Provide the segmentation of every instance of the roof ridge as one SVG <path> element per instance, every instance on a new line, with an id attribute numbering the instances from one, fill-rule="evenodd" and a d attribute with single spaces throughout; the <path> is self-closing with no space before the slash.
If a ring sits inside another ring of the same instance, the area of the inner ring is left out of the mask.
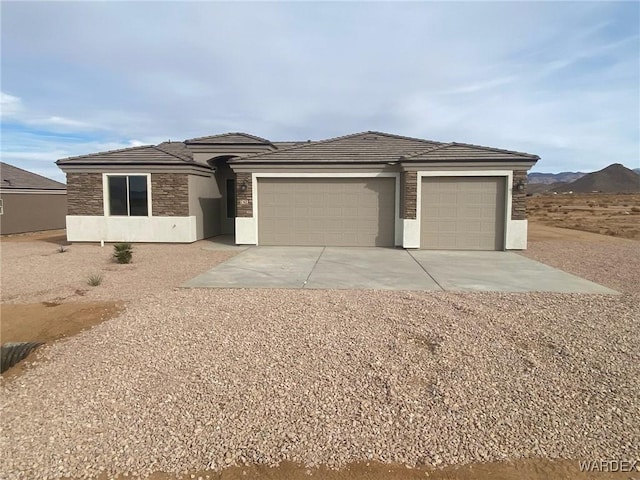
<path id="1" fill-rule="evenodd" d="M 207 135 L 193 138 L 184 140 L 183 144 L 184 143 L 191 142 L 196 142 L 200 140 L 216 138 L 224 137 L 228 136 L 237 135 L 243 136 L 265 143 L 272 144 L 271 140 L 254 135 L 244 132 L 226 132 L 226 133 L 211 135 Z"/>
<path id="2" fill-rule="evenodd" d="M 415 137 L 406 136 L 394 134 L 378 131 L 369 131 L 361 133 L 375 134 L 401 139 L 416 141 L 424 143 L 431 143 L 442 144 L 442 142 L 431 140 L 423 139 Z"/>
<path id="3" fill-rule="evenodd" d="M 423 151 L 417 152 L 413 152 L 404 156 L 404 158 L 411 158 L 430 153 L 436 150 L 443 149 L 455 146 L 469 147 L 483 150 L 488 151 L 512 154 L 517 155 L 528 157 L 533 159 L 537 159 L 541 158 L 537 155 L 516 151 L 474 144 L 457 142 L 449 142 L 437 146 Z"/>
<path id="4" fill-rule="evenodd" d="M 244 161 L 248 159 L 256 158 L 261 156 L 290 151 L 290 150 L 299 149 L 320 144 L 325 144 L 337 141 L 364 135 L 372 135 L 370 134 L 380 135 L 393 138 L 417 141 L 425 143 L 441 143 L 438 142 L 415 138 L 402 136 L 383 132 L 369 130 L 330 138 L 316 141 L 307 141 L 301 145 L 296 145 L 274 151 L 266 152 L 260 152 L 255 154 L 239 157 L 238 160 Z"/>
<path id="5" fill-rule="evenodd" d="M 438 141 L 439 144 L 431 147 L 427 149 L 418 151 L 411 152 L 407 154 L 402 156 L 401 158 L 406 159 L 422 155 L 426 153 L 445 148 L 452 145 L 452 143 L 439 143 Z"/>
<path id="6" fill-rule="evenodd" d="M 163 149 L 158 146 L 160 145 L 154 145 L 156 146 L 152 146 L 152 147 L 161 152 L 179 159 L 180 160 L 184 161 L 186 163 L 191 163 L 195 162 L 191 159 L 188 159 L 176 154 Z M 171 142 L 174 143 L 183 143 L 184 145 L 184 142 Z"/>
<path id="7" fill-rule="evenodd" d="M 45 176 L 16 166 L 8 163 L 0 161 L 0 166 L 6 166 L 19 170 L 28 174 L 31 175 L 39 177 L 43 179 L 57 183 L 65 188 L 67 186 L 63 183 Z"/>
<path id="8" fill-rule="evenodd" d="M 455 142 L 451 142 L 451 146 L 462 146 L 473 147 L 491 151 L 521 155 L 539 159 L 540 157 L 537 155 L 524 152 L 517 151 L 504 149 L 493 147 L 489 147 L 481 145 L 466 143 Z"/>
<path id="9" fill-rule="evenodd" d="M 154 145 L 142 145 L 138 146 L 128 147 L 123 148 L 104 151 L 86 154 L 74 156 L 66 157 L 60 159 L 56 161 L 56 163 L 62 161 L 82 158 L 94 156 L 100 154 L 108 154 L 140 149 L 154 147 Z"/>

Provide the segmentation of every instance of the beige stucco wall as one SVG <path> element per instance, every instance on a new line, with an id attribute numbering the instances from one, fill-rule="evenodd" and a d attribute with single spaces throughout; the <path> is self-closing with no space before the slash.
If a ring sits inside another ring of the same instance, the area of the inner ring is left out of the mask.
<path id="1" fill-rule="evenodd" d="M 221 212 L 221 198 L 222 196 L 215 178 L 213 175 L 208 176 L 190 175 L 188 177 L 189 201 L 189 215 L 196 217 L 196 230 L 198 239 L 207 238 L 221 233 L 220 210 Z"/>
<path id="2" fill-rule="evenodd" d="M 65 218 L 67 211 L 67 193 L 60 194 L 40 193 L 9 193 L 1 192 L 0 196 L 3 204 L 3 213 L 0 217 L 0 234 L 9 234 L 58 229 L 65 229 Z"/>

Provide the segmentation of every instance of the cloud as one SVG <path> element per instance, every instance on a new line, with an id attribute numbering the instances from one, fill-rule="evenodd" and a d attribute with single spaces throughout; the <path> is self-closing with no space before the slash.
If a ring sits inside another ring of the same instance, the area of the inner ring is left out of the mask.
<path id="1" fill-rule="evenodd" d="M 3 117 L 9 117 L 17 115 L 20 111 L 22 106 L 20 98 L 0 91 L 0 112 Z"/>
<path id="2" fill-rule="evenodd" d="M 94 148 L 101 144 L 127 144 L 132 138 L 147 143 L 232 131 L 245 131 L 277 140 L 317 139 L 370 129 L 443 140 L 453 140 L 528 151 L 542 155 L 538 169 L 599 169 L 614 155 L 624 163 L 638 161 L 639 123 L 638 4 L 517 2 L 509 3 L 321 3 L 233 3 L 229 2 L 165 3 L 78 2 L 37 4 L 12 2 L 3 5 L 2 27 L 3 45 L 3 117 L 49 139 L 44 147 L 62 151 Z M 6 127 L 15 153 L 24 138 Z"/>

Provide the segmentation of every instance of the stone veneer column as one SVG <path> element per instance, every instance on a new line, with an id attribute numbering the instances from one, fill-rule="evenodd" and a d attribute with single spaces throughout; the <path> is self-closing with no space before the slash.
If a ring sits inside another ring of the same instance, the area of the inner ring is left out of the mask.
<path id="1" fill-rule="evenodd" d="M 526 194 L 527 176 L 527 172 L 518 170 L 519 171 L 513 171 L 512 194 L 512 203 L 511 220 L 526 220 Z M 525 186 L 524 190 L 521 192 L 517 191 L 516 186 L 519 182 L 523 182 Z"/>
<path id="2" fill-rule="evenodd" d="M 403 198 L 402 211 L 402 218 L 407 219 L 416 219 L 417 193 L 417 172 L 413 171 L 414 172 L 403 172 L 401 176 L 402 200 Z"/>
<path id="3" fill-rule="evenodd" d="M 252 179 L 252 174 L 244 172 L 236 174 L 236 213 L 237 217 L 249 218 L 253 217 Z M 246 184 L 246 190 L 242 191 L 241 185 Z"/>

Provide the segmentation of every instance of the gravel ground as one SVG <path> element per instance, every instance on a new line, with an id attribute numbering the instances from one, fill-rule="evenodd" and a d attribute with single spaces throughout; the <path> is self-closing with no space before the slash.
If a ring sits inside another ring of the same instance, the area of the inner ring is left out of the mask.
<path id="1" fill-rule="evenodd" d="M 203 249 L 204 242 L 171 245 L 155 244 L 133 245 L 133 263 L 123 265 L 115 263 L 112 259 L 113 248 L 110 244 L 104 247 L 94 244 L 75 244 L 68 246 L 65 253 L 58 253 L 58 245 L 42 241 L 24 242 L 2 241 L 0 245 L 0 254 L 2 258 L 1 281 L 1 298 L 3 303 L 27 303 L 44 301 L 113 300 L 133 300 L 145 295 L 175 287 L 236 254 L 235 251 L 215 251 Z M 99 287 L 91 287 L 87 284 L 88 276 L 101 273 L 103 281 Z"/>
<path id="2" fill-rule="evenodd" d="M 336 466 L 359 460 L 439 465 L 529 457 L 637 459 L 640 455 L 640 352 L 640 295 L 603 296 L 593 295 L 286 290 L 164 290 L 129 303 L 126 313 L 77 336 L 45 348 L 41 362 L 17 380 L 2 387 L 0 477 L 8 479 L 80 477 L 106 472 L 144 475 L 154 471 L 183 472 L 247 462 L 271 465 L 285 459 L 310 465 Z M 629 265 L 629 251 L 605 242 L 588 252 L 557 248 L 553 261 L 569 263 L 578 273 L 607 259 L 623 270 Z M 621 277 L 628 291 L 640 292 L 640 269 L 623 274 L 599 272 L 596 280 L 614 288 Z M 165 257 L 175 267 L 176 257 Z M 170 265 L 155 266 L 173 272 Z"/>
<path id="3" fill-rule="evenodd" d="M 640 289 L 640 284 L 638 280 L 640 269 L 640 242 L 632 240 L 602 236 L 593 234 L 583 234 L 586 240 L 573 240 L 553 239 L 530 242 L 527 250 L 521 253 L 528 257 L 619 291 L 629 293 L 638 293 Z"/>

